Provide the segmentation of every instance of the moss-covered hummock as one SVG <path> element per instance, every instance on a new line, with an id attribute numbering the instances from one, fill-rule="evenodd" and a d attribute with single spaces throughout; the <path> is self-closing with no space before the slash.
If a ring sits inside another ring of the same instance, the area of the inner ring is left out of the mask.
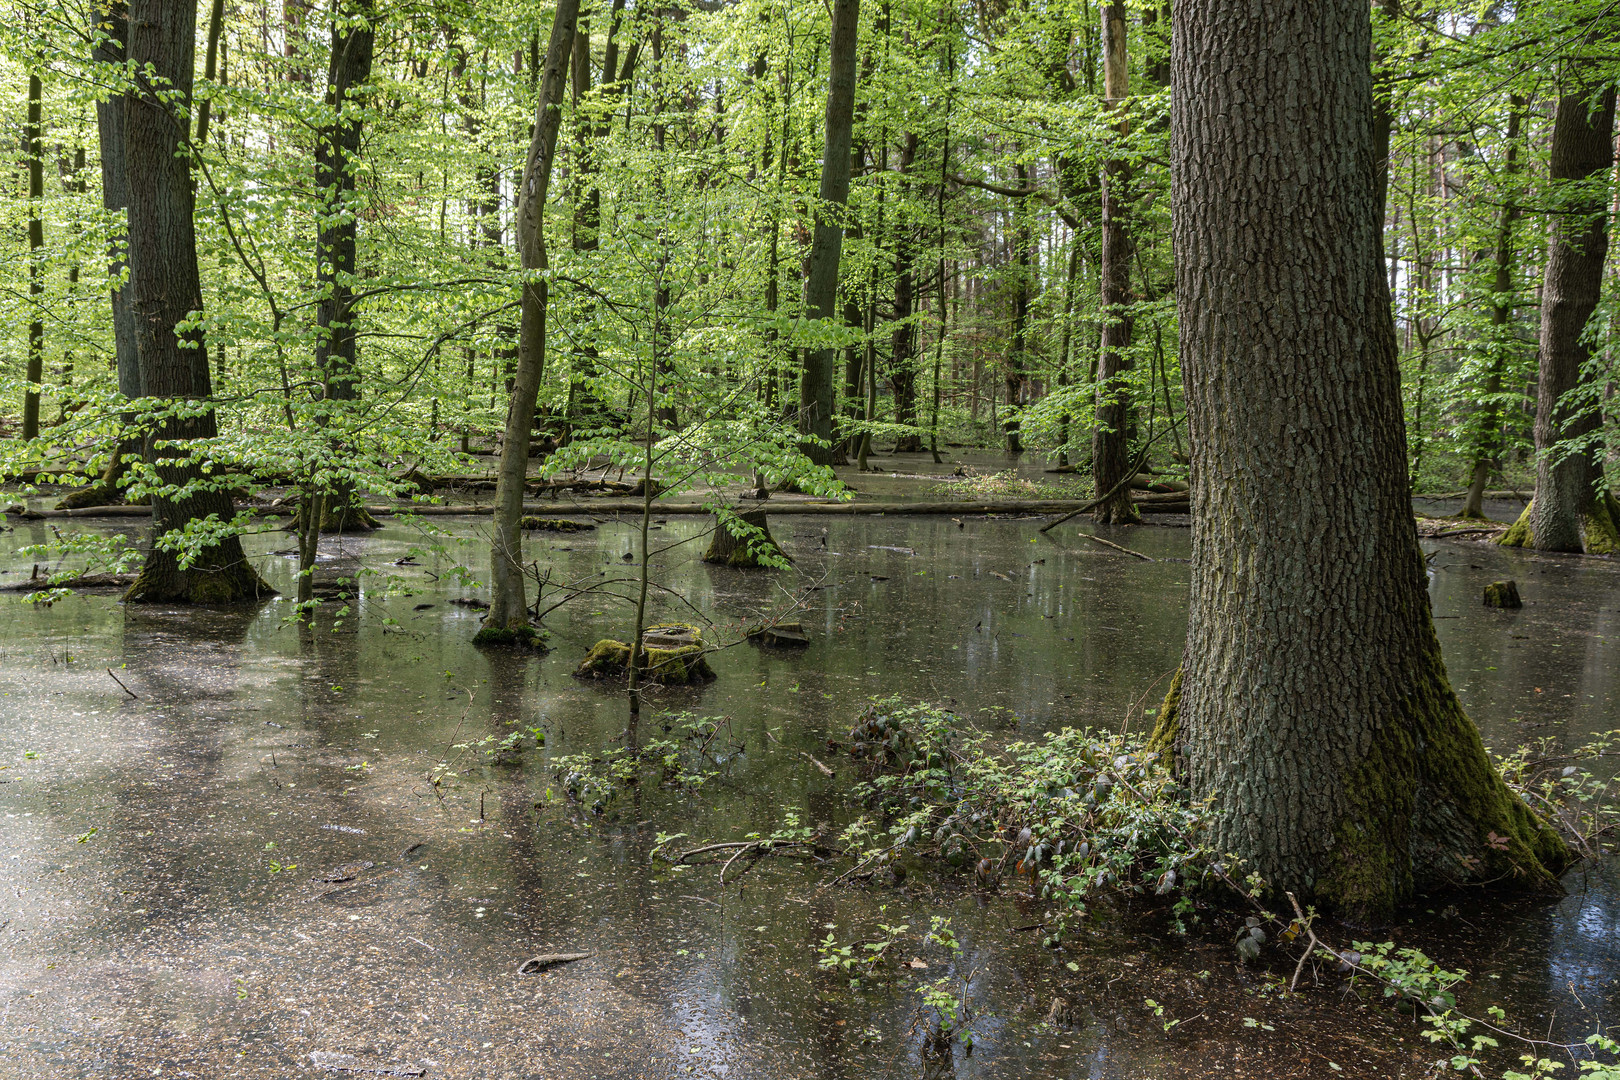
<path id="1" fill-rule="evenodd" d="M 688 685 L 712 680 L 717 677 L 707 661 L 699 629 L 687 624 L 671 623 L 646 628 L 643 637 L 643 680 L 666 685 Z M 630 645 L 614 639 L 601 639 L 593 646 L 574 672 L 576 677 L 597 679 L 623 676 L 630 662 Z M 670 648 L 648 643 L 672 638 L 689 639 L 694 643 Z"/>
<path id="2" fill-rule="evenodd" d="M 477 646 L 536 649 L 547 649 L 547 633 L 542 629 L 525 624 L 513 627 L 483 626 L 473 638 L 473 644 Z"/>

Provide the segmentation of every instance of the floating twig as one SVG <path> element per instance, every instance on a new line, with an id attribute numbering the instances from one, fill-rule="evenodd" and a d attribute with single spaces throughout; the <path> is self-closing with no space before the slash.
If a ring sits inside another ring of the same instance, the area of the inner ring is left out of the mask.
<path id="1" fill-rule="evenodd" d="M 132 691 L 124 684 L 117 677 L 109 667 L 107 672 L 114 682 L 118 684 L 131 699 L 140 700 L 139 696 Z"/>

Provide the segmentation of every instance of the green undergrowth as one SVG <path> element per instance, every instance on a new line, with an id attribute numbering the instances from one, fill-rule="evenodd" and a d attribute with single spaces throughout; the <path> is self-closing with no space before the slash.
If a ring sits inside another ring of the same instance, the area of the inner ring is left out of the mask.
<path id="1" fill-rule="evenodd" d="M 867 776 L 852 794 L 865 812 L 845 829 L 841 843 L 857 860 L 857 875 L 906 859 L 928 859 L 970 870 L 981 887 L 1020 886 L 1055 903 L 1059 919 L 1085 911 L 1089 900 L 1106 893 L 1163 897 L 1175 928 L 1182 932 L 1196 916 L 1189 889 L 1207 879 L 1216 862 L 1197 839 L 1203 832 L 1202 812 L 1138 737 L 1065 729 L 1036 740 L 994 745 L 991 738 L 951 711 L 889 699 L 871 704 L 850 733 L 846 750 L 864 765 Z"/>

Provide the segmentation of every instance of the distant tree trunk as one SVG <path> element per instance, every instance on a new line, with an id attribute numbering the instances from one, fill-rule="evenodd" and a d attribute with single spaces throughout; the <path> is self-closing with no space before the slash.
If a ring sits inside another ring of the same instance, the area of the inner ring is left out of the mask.
<path id="1" fill-rule="evenodd" d="M 827 321 L 836 315 L 838 275 L 843 236 L 842 217 L 850 186 L 850 151 L 855 93 L 860 0 L 833 0 L 829 57 L 829 87 L 825 118 L 825 140 L 814 233 L 805 284 L 804 301 L 807 316 Z M 833 425 L 836 409 L 836 350 L 831 348 L 806 349 L 800 379 L 800 431 L 826 444 L 801 443 L 805 455 L 824 466 L 833 462 Z"/>
<path id="2" fill-rule="evenodd" d="M 492 600 L 484 627 L 476 640 L 493 643 L 529 643 L 535 638 L 528 617 L 522 562 L 521 520 L 534 411 L 545 362 L 548 282 L 538 274 L 524 282 L 517 371 L 506 421 L 497 481 L 491 554 Z M 544 211 L 561 119 L 561 106 L 577 22 L 579 0 L 559 0 L 544 62 L 536 117 L 518 199 L 517 227 L 521 265 L 525 272 L 544 271 L 548 266 L 544 230 Z"/>
<path id="3" fill-rule="evenodd" d="M 128 60 L 139 75 L 126 96 L 124 125 L 129 204 L 130 297 L 142 389 L 154 406 L 208 401 L 212 391 L 205 341 L 198 328 L 177 332 L 177 325 L 203 309 L 194 232 L 194 194 L 188 156 L 182 149 L 189 136 L 195 48 L 195 5 L 181 0 L 136 0 L 129 8 Z M 206 477 L 193 442 L 218 434 L 212 408 L 196 415 L 165 416 L 148 430 L 145 454 L 164 488 L 182 488 L 181 495 L 152 495 L 153 527 L 143 568 L 125 596 L 130 601 L 221 603 L 251 599 L 272 593 L 247 562 L 239 539 L 233 535 L 202 547 L 186 558 L 164 546 L 164 538 L 210 516 L 224 523 L 235 517 L 228 477 L 216 472 Z"/>
<path id="4" fill-rule="evenodd" d="M 1543 550 L 1611 554 L 1620 549 L 1620 503 L 1608 492 L 1603 473 L 1602 446 L 1598 433 L 1602 420 L 1598 387 L 1582 370 L 1593 355 L 1582 334 L 1599 300 L 1608 245 L 1606 192 L 1595 190 L 1565 203 L 1565 213 L 1553 215 L 1542 294 L 1536 422 L 1537 482 L 1534 499 L 1500 543 Z M 1612 167 L 1616 93 L 1612 84 L 1603 86 L 1592 61 L 1570 61 L 1554 118 L 1549 175 L 1556 189 L 1561 181 L 1588 181 L 1607 174 Z M 1582 439 L 1588 444 L 1565 452 L 1556 448 L 1559 443 Z M 1590 390 L 1579 401 L 1568 399 L 1577 388 Z"/>
<path id="5" fill-rule="evenodd" d="M 896 423 L 916 426 L 918 421 L 917 372 L 918 364 L 918 329 L 913 317 L 917 308 L 915 272 L 915 236 L 909 221 L 910 196 L 907 186 L 919 142 L 917 134 L 908 132 L 902 138 L 898 167 L 900 196 L 893 211 L 895 275 L 893 318 L 894 326 L 891 336 L 891 371 Z M 894 452 L 915 452 L 922 449 L 920 433 L 906 433 L 898 437 Z"/>
<path id="6" fill-rule="evenodd" d="M 1103 324 L 1097 386 L 1096 430 L 1093 437 L 1092 464 L 1095 497 L 1103 500 L 1092 512 L 1097 522 L 1123 523 L 1139 521 L 1127 475 L 1131 467 L 1132 409 L 1126 376 L 1132 365 L 1127 349 L 1131 344 L 1132 326 L 1128 305 L 1133 244 L 1126 223 L 1130 165 L 1123 157 L 1112 157 L 1105 163 L 1102 189 L 1101 300 Z M 1105 107 L 1110 110 L 1123 106 L 1128 90 L 1125 3 L 1113 0 L 1102 7 L 1102 27 Z M 1122 120 L 1115 128 L 1120 143 L 1127 132 L 1127 122 Z"/>
<path id="7" fill-rule="evenodd" d="M 1435 634 L 1410 501 L 1394 329 L 1380 258 L 1372 149 L 1368 11 L 1365 0 L 1332 0 L 1312 5 L 1257 5 L 1237 0 L 1181 0 L 1174 6 L 1172 176 L 1177 305 L 1192 439 L 1193 556 L 1186 652 L 1155 733 L 1154 746 L 1172 752 L 1195 800 L 1208 800 L 1207 848 L 1234 855 L 1269 888 L 1360 919 L 1381 919 L 1419 892 L 1466 883 L 1553 890 L 1569 851 L 1503 784 L 1450 687 Z M 1232 42 L 1270 44 L 1234 50 Z"/>
<path id="8" fill-rule="evenodd" d="M 370 0 L 356 0 L 351 16 L 343 14 L 341 6 L 334 14 L 326 93 L 331 122 L 316 134 L 315 183 L 322 202 L 318 212 L 316 271 L 322 296 L 317 309 L 316 365 L 321 374 L 326 401 L 357 401 L 359 380 L 353 287 L 357 251 L 356 162 L 363 133 L 356 96 L 370 79 L 375 48 L 375 12 Z M 378 525 L 356 497 L 351 484 L 342 483 L 326 491 L 319 526 L 321 532 L 348 532 L 374 529 Z"/>
<path id="9" fill-rule="evenodd" d="M 1507 195 L 1499 211 L 1494 257 L 1494 274 L 1491 299 L 1490 359 L 1484 390 L 1485 400 L 1473 422 L 1474 460 L 1469 487 L 1460 517 L 1484 519 L 1483 496 L 1490 473 L 1501 453 L 1501 432 L 1500 397 L 1509 355 L 1517 346 L 1512 334 L 1513 292 L 1513 230 L 1520 212 L 1510 188 L 1518 172 L 1518 140 L 1521 116 L 1525 103 L 1517 94 L 1510 101 L 1507 129 L 1507 146 L 1501 170 Z"/>
<path id="10" fill-rule="evenodd" d="M 43 237 L 42 204 L 43 196 L 42 83 L 38 74 L 30 74 L 25 145 L 28 163 L 28 229 L 29 255 L 28 268 L 30 317 L 22 432 L 23 439 L 33 439 L 39 436 L 40 389 L 43 381 L 44 326 L 43 319 Z"/>
<path id="11" fill-rule="evenodd" d="M 1031 250 L 1033 243 L 1028 199 L 1021 197 L 1014 202 L 1013 254 L 1014 276 L 1011 318 L 1011 341 L 1004 373 L 1007 398 L 1007 417 L 1003 426 L 1006 450 L 1010 455 L 1023 452 L 1022 435 L 1018 410 L 1024 401 L 1028 372 L 1028 328 L 1031 291 Z M 1020 163 L 1014 167 L 1018 190 L 1029 187 L 1028 167 Z"/>

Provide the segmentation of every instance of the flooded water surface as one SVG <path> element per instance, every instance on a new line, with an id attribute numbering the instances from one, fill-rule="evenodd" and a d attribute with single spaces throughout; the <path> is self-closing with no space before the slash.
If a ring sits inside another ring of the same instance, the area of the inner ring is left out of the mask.
<path id="1" fill-rule="evenodd" d="M 337 1076 L 336 1068 L 391 1069 L 437 1077 L 899 1077 L 1422 1076 L 1435 1056 L 1414 1021 L 1375 1000 L 1341 1000 L 1336 979 L 1290 999 L 1219 940 L 1176 938 L 1143 912 L 1100 912 L 1059 949 L 1041 947 L 1043 908 L 1014 890 L 986 893 L 955 874 L 829 888 L 848 862 L 763 858 L 720 885 L 720 863 L 678 869 L 652 856 L 657 845 L 737 841 L 800 821 L 831 839 L 853 815 L 851 761 L 830 748 L 874 695 L 943 703 L 1006 735 L 1147 724 L 1183 648 L 1188 532 L 1155 525 L 1101 534 L 1158 560 L 1133 559 L 1064 528 L 1042 537 L 1034 520 L 773 515 L 771 527 L 794 561 L 792 570 L 745 572 L 701 564 L 704 519 L 671 516 L 654 531 L 654 618 L 709 623 L 714 683 L 650 694 L 645 734 L 679 739 L 685 715 L 725 718 L 708 746 L 715 773 L 698 791 L 643 782 L 601 808 L 568 799 L 555 759 L 614 746 L 627 720 L 623 691 L 571 675 L 596 639 L 627 634 L 633 530 L 612 520 L 587 533 L 531 535 L 529 553 L 559 582 L 597 588 L 550 614 L 551 652 L 530 657 L 474 650 L 479 611 L 450 601 L 479 594 L 452 567 L 485 565 L 478 524 L 441 520 L 442 537 L 395 524 L 371 536 L 325 541 L 327 576 L 361 573 L 350 610 L 324 605 L 313 629 L 289 624 L 286 601 L 232 612 L 121 605 L 113 594 L 72 596 L 46 608 L 0 599 L 0 1077 Z M 1432 597 L 1452 679 L 1490 744 L 1501 749 L 1546 737 L 1565 749 L 1620 724 L 1620 566 L 1431 543 Z M 1465 901 L 1388 933 L 1472 974 L 1464 1005 L 1503 1004 L 1526 1027 L 1573 1041 L 1607 1024 L 1620 1000 L 1620 881 L 1612 864 L 1573 870 L 1567 898 L 1486 915 Z M 818 970 L 818 942 L 871 940 L 897 925 L 905 963 L 860 986 Z M 930 1054 L 919 985 L 948 977 L 974 1015 L 975 1045 Z M 730 642 L 806 588 L 807 649 L 789 652 Z M 250 538 L 265 578 L 290 594 L 295 566 L 285 533 Z M 1517 578 L 1527 606 L 1515 613 L 1481 607 L 1482 585 L 1505 575 Z M 948 917 L 962 947 L 954 953 L 923 939 L 934 915 Z M 590 958 L 520 976 L 525 957 L 579 952 Z M 49 523 L 17 523 L 4 549 L 47 540 Z M 0 582 L 28 575 L 31 563 L 12 555 Z M 1045 1022 L 1060 997 L 1068 1023 Z M 517 731 L 520 751 L 491 753 Z"/>

